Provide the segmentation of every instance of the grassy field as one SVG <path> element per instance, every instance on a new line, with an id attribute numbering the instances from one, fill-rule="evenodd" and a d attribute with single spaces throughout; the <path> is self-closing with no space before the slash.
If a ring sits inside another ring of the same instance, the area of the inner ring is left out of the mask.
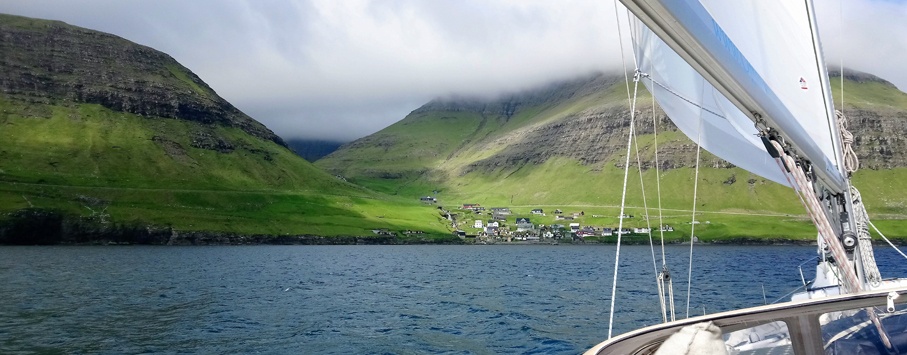
<path id="1" fill-rule="evenodd" d="M 110 110 L 96 105 L 30 105 L 12 100 L 0 100 L 0 213 L 5 214 L 26 208 L 49 209 L 80 217 L 100 217 L 111 222 L 166 226 L 185 231 L 214 231 L 244 234 L 310 234 L 326 236 L 341 235 L 373 236 L 371 229 L 385 228 L 394 231 L 415 229 L 438 235 L 450 235 L 435 207 L 424 205 L 413 199 L 383 195 L 343 181 L 325 173 L 286 149 L 271 142 L 251 137 L 236 129 L 172 119 L 147 118 Z"/>
<path id="2" fill-rule="evenodd" d="M 551 213 L 543 217 L 528 214 L 532 208 L 584 213 L 576 221 L 585 226 L 617 227 L 623 180 L 622 157 L 587 166 L 565 156 L 512 168 L 460 173 L 463 166 L 495 154 L 506 146 L 493 144 L 538 125 L 546 124 L 618 100 L 624 88 L 616 86 L 589 96 L 526 108 L 506 120 L 461 111 L 417 113 L 367 139 L 360 149 L 340 153 L 318 164 L 328 168 L 344 167 L 349 183 L 327 173 L 272 142 L 254 138 L 237 129 L 180 120 L 142 117 L 87 104 L 38 104 L 0 98 L 0 215 L 32 207 L 60 211 L 70 216 L 119 223 L 171 227 L 178 230 L 277 235 L 369 236 L 372 229 L 421 230 L 436 236 L 448 236 L 451 228 L 435 206 L 419 203 L 419 196 L 434 195 L 443 207 L 451 210 L 464 203 L 479 203 L 487 207 L 511 207 L 518 217 L 530 217 L 535 224 L 560 224 Z M 660 180 L 653 168 L 639 172 L 633 163 L 628 177 L 627 212 L 637 217 L 625 221 L 627 228 L 659 225 L 657 206 L 662 205 L 663 222 L 676 228 L 665 236 L 671 243 L 687 240 L 693 232 L 703 241 L 788 240 L 813 241 L 815 232 L 792 191 L 742 170 L 706 167 L 700 170 L 696 207 L 698 224 L 692 225 L 694 169 L 683 168 L 660 171 Z M 854 178 L 877 225 L 892 237 L 907 239 L 907 199 L 899 193 L 907 188 L 907 168 L 861 171 Z M 852 105 L 875 105 L 893 111 L 907 105 L 903 95 L 892 94 L 878 83 L 860 83 L 849 90 Z M 658 145 L 683 144 L 687 141 L 679 132 L 661 132 Z M 644 159 L 651 158 L 653 135 L 640 135 L 639 142 Z M 461 226 L 471 226 L 473 220 L 489 217 L 461 214 Z M 652 219 L 645 222 L 646 206 Z"/>
<path id="3" fill-rule="evenodd" d="M 0 205 L 8 212 L 30 207 L 62 211 L 72 216 L 102 218 L 112 222 L 169 227 L 183 231 L 207 231 L 243 234 L 294 235 L 306 234 L 327 236 L 342 235 L 367 236 L 372 235 L 371 229 L 388 229 L 392 231 L 411 229 L 438 235 L 448 235 L 449 230 L 435 208 L 397 198 L 380 198 L 372 196 L 340 196 L 298 191 L 190 190 L 113 187 L 109 188 L 66 186 L 1 182 L 0 187 Z"/>

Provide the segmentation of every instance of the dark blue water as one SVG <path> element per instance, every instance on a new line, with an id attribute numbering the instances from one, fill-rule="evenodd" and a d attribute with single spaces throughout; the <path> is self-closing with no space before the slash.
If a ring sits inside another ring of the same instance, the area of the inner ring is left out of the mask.
<path id="1" fill-rule="evenodd" d="M 507 353 L 576 354 L 607 338 L 614 246 L 261 246 L 239 247 L 0 247 L 0 353 L 305 353 L 326 354 Z M 763 304 L 763 285 L 769 302 L 801 284 L 797 264 L 815 255 L 812 246 L 742 247 L 696 246 L 690 312 L 695 315 Z M 650 248 L 635 246 L 622 248 L 614 334 L 660 322 Z M 668 262 L 674 273 L 678 316 L 686 315 L 687 246 L 668 247 Z M 878 248 L 877 257 L 884 276 L 907 276 L 903 261 L 892 249 Z"/>

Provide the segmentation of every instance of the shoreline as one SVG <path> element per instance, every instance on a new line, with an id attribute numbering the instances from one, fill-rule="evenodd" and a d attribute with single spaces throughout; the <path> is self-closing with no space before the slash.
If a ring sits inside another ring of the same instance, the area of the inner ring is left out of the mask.
<path id="1" fill-rule="evenodd" d="M 0 245 L 172 245 L 179 246 L 240 245 L 484 245 L 474 239 L 442 234 L 401 235 L 396 233 L 364 236 L 358 235 L 323 236 L 307 234 L 295 235 L 244 234 L 212 231 L 181 231 L 171 228 L 138 223 L 130 224 L 102 223 L 95 220 L 70 218 L 51 211 L 32 210 L 14 219 L 0 221 Z M 734 245 L 738 246 L 757 245 L 818 245 L 815 239 L 731 237 L 717 240 L 705 240 L 695 243 L 701 245 Z M 492 242 L 486 245 L 616 245 L 616 241 L 557 239 L 546 239 L 535 241 Z M 649 239 L 629 238 L 622 241 L 622 245 L 649 245 Z M 665 242 L 671 245 L 689 245 L 689 242 L 674 241 Z M 886 245 L 882 239 L 874 238 L 871 244 Z M 902 238 L 893 238 L 893 242 L 904 245 L 907 241 Z"/>

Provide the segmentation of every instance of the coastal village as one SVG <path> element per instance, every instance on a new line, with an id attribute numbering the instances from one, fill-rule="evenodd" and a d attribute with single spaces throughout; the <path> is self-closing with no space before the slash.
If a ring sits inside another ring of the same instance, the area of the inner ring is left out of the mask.
<path id="1" fill-rule="evenodd" d="M 438 213 L 449 221 L 454 234 L 463 239 L 479 244 L 514 243 L 543 243 L 554 244 L 562 242 L 583 243 L 587 241 L 605 242 L 620 235 L 625 236 L 647 236 L 651 233 L 659 232 L 667 233 L 674 232 L 674 228 L 669 224 L 647 227 L 645 218 L 637 218 L 629 213 L 619 216 L 587 215 L 584 210 L 566 211 L 559 209 L 546 210 L 542 208 L 533 208 L 527 213 L 515 213 L 508 207 L 492 207 L 488 208 L 477 203 L 463 203 L 453 211 L 437 206 Z M 621 216 L 625 220 L 620 231 L 618 225 L 603 225 L 585 221 L 593 220 L 619 220 Z M 437 205 L 437 199 L 429 196 L 419 198 L 423 203 Z"/>

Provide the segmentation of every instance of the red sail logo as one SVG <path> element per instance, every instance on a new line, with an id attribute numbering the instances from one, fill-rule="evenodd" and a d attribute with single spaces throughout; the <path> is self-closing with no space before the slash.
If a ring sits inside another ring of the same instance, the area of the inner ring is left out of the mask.
<path id="1" fill-rule="evenodd" d="M 801 89 L 806 90 L 808 89 L 807 83 L 805 79 L 802 76 L 799 81 Z"/>

